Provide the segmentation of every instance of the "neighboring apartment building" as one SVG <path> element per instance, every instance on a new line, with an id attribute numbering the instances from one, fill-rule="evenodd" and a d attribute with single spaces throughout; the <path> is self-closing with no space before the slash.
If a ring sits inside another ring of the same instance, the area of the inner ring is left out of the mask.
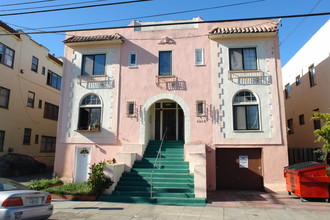
<path id="1" fill-rule="evenodd" d="M 137 154 L 137 159 L 141 159 L 146 146 L 150 140 L 159 140 L 167 127 L 167 140 L 184 140 L 185 159 L 190 162 L 190 172 L 195 173 L 195 183 L 201 184 L 199 197 L 206 197 L 206 190 L 227 189 L 255 189 L 284 190 L 283 167 L 287 165 L 287 148 L 278 41 L 277 21 L 271 20 L 213 23 L 204 23 L 200 17 L 191 20 L 171 21 L 172 25 L 163 25 L 168 22 L 144 22 L 134 21 L 128 26 L 140 26 L 124 28 L 74 32 L 67 33 L 65 44 L 64 74 L 55 164 L 55 173 L 67 181 L 86 181 L 89 164 L 114 158 L 120 163 L 126 163 L 129 169 L 133 162 L 128 159 L 133 154 Z M 176 24 L 174 23 L 199 22 L 201 23 Z"/>
<path id="2" fill-rule="evenodd" d="M 31 37 L 24 33 L 13 29 L 6 24 L 0 21 L 0 34 L 10 34 L 0 36 L 0 73 L 1 77 L 0 84 L 0 147 L 1 155 L 11 152 L 25 154 L 33 156 L 37 160 L 45 163 L 49 166 L 53 166 L 54 162 L 57 124 L 62 74 L 62 61 L 50 54 L 48 49 L 31 39 Z"/>
<path id="3" fill-rule="evenodd" d="M 330 20 L 328 20 L 311 38 L 288 62 L 282 69 L 283 75 L 283 81 L 285 101 L 285 106 L 287 125 L 287 135 L 289 151 L 289 160 L 291 164 L 318 159 L 319 155 L 315 154 L 314 150 L 321 147 L 324 143 L 315 143 L 316 138 L 313 131 L 321 127 L 320 121 L 314 121 L 310 120 L 314 111 L 318 111 L 322 113 L 330 113 L 330 103 L 329 91 L 330 79 L 330 45 L 329 41 L 330 31 Z"/>

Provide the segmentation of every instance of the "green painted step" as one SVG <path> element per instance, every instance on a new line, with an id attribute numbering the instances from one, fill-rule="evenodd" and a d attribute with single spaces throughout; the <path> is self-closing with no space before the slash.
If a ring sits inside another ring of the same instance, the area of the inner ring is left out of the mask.
<path id="1" fill-rule="evenodd" d="M 161 167 L 159 168 L 166 169 L 166 168 L 173 169 L 189 169 L 189 165 L 187 164 L 177 165 L 173 164 L 157 163 L 156 166 L 157 168 Z M 134 164 L 133 168 L 150 168 L 150 169 L 154 167 L 154 165 L 152 164 Z"/>
<path id="2" fill-rule="evenodd" d="M 166 182 L 168 183 L 160 182 L 155 182 L 153 181 L 152 183 L 153 187 L 161 187 L 176 188 L 174 187 L 183 188 L 193 188 L 195 184 L 187 183 Z M 119 186 L 131 186 L 136 187 L 134 186 L 141 187 L 149 187 L 151 186 L 151 182 L 133 182 L 121 181 L 116 185 Z"/>
<path id="3" fill-rule="evenodd" d="M 119 195 L 121 196 L 115 195 L 107 197 L 103 195 L 99 197 L 100 202 L 101 201 L 115 202 L 130 203 L 140 203 L 155 204 L 164 205 L 185 206 L 205 206 L 205 199 L 193 198 L 177 198 L 157 197 L 150 198 L 148 197 L 143 197 L 123 196 Z"/>
<path id="4" fill-rule="evenodd" d="M 195 194 L 193 193 L 161 193 L 153 192 L 153 197 L 161 197 L 178 198 L 194 198 L 195 196 Z M 150 192 L 131 191 L 113 191 L 113 193 L 112 195 L 132 196 L 135 197 L 139 196 L 144 197 L 150 197 Z"/>
<path id="5" fill-rule="evenodd" d="M 194 189 L 189 187 L 153 187 L 153 192 L 166 193 L 194 193 Z M 116 191 L 133 191 L 146 192 L 150 192 L 150 187 L 140 186 L 118 186 L 117 184 L 116 189 Z"/>
<path id="6" fill-rule="evenodd" d="M 177 174 L 179 173 L 154 173 L 153 176 L 153 178 L 193 178 L 193 174 L 185 173 Z M 150 177 L 151 173 L 141 173 L 132 172 L 128 173 L 123 173 L 123 177 Z"/>
<path id="7" fill-rule="evenodd" d="M 184 173 L 182 174 L 189 173 L 189 169 L 154 169 L 154 173 L 160 173 L 164 174 L 165 173 L 169 174 L 172 173 L 179 174 Z M 153 169 L 136 168 L 132 168 L 131 171 L 131 173 L 152 173 Z"/>
<path id="8" fill-rule="evenodd" d="M 153 182 L 172 182 L 185 183 L 189 183 L 193 184 L 194 183 L 194 179 L 192 178 L 153 178 Z M 121 176 L 120 181 L 124 181 L 129 182 L 127 181 L 136 182 L 150 182 L 150 176 L 148 177 L 143 178 L 141 177 L 122 177 Z"/>

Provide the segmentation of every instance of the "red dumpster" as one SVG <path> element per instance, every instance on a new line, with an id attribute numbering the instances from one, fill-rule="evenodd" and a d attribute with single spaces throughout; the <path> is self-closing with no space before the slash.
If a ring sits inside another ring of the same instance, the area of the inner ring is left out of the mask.
<path id="1" fill-rule="evenodd" d="M 329 200 L 329 195 L 328 182 L 330 182 L 330 177 L 327 176 L 326 169 L 326 165 L 317 162 L 309 161 L 311 162 L 300 163 L 284 167 L 284 176 L 286 179 L 286 188 L 289 194 L 293 193 L 301 198 L 302 202 L 304 198 L 325 198 L 326 202 L 330 201 Z"/>

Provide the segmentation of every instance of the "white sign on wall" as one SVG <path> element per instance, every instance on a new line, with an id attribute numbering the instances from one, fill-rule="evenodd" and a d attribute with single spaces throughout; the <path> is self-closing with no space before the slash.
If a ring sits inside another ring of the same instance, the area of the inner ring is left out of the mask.
<path id="1" fill-rule="evenodd" d="M 240 155 L 239 158 L 239 168 L 248 168 L 248 156 L 244 155 Z"/>

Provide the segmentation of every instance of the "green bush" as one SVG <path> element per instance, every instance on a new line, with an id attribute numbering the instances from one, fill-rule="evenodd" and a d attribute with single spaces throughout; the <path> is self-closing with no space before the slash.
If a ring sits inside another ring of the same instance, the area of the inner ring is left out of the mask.
<path id="1" fill-rule="evenodd" d="M 89 177 L 88 182 L 91 186 L 96 195 L 102 194 L 103 193 L 105 189 L 109 188 L 113 183 L 112 179 L 104 175 L 103 169 L 106 164 L 110 164 L 113 163 L 114 159 L 113 161 L 102 161 L 91 166 L 91 173 L 89 173 Z"/>
<path id="2" fill-rule="evenodd" d="M 44 179 L 34 180 L 30 181 L 27 185 L 27 187 L 33 190 L 42 190 L 49 187 L 54 184 L 63 183 L 61 179 L 57 177 L 56 178 L 50 179 Z"/>
<path id="3" fill-rule="evenodd" d="M 51 187 L 43 190 L 52 194 L 61 195 L 95 195 L 95 194 L 91 185 L 87 182 L 83 182 L 81 183 L 70 183 L 58 186 Z"/>

